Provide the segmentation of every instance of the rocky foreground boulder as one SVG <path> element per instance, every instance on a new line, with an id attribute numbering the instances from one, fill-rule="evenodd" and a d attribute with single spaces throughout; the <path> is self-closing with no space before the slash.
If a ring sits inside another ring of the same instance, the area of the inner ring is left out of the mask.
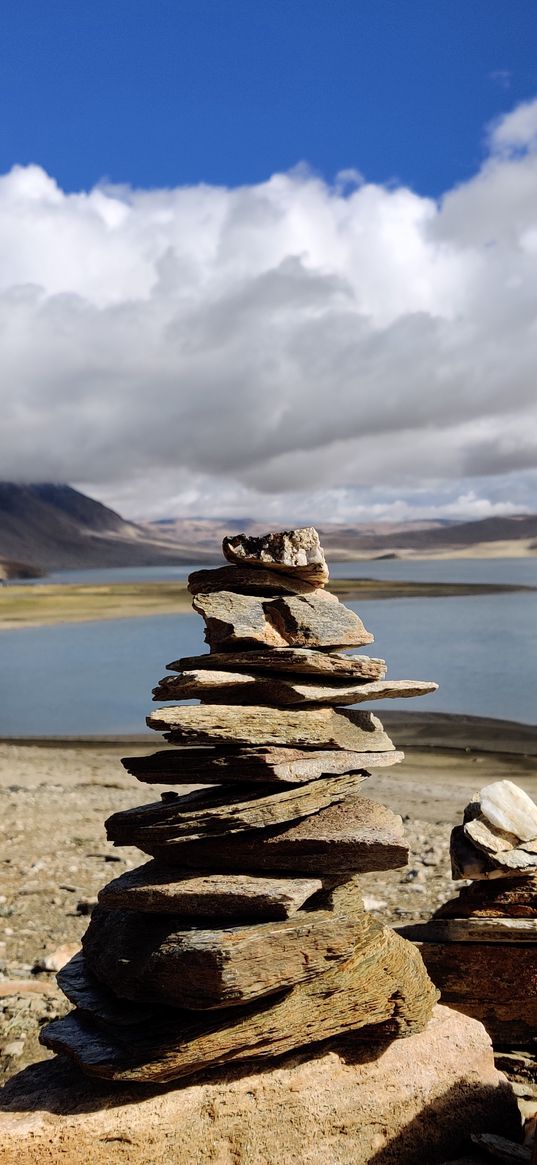
<path id="1" fill-rule="evenodd" d="M 425 1030 L 405 1040 L 387 1041 L 370 1034 L 366 1042 L 350 1037 L 261 1066 L 249 1065 L 241 1071 L 228 1068 L 167 1091 L 108 1085 L 90 1080 L 57 1059 L 28 1068 L 6 1086 L 0 1104 L 0 1165 L 122 1165 L 334 1165 L 436 1165 L 462 1152 L 469 1143 L 469 1132 L 487 1131 L 518 1137 L 519 1117 L 515 1099 L 503 1076 L 495 1069 L 490 1042 L 481 1024 L 438 1005 Z"/>

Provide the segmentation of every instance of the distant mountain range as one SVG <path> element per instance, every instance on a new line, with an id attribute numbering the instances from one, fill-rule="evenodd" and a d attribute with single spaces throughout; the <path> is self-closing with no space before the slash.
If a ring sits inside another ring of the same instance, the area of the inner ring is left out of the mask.
<path id="1" fill-rule="evenodd" d="M 25 577 L 62 569 L 218 562 L 223 535 L 242 530 L 252 533 L 265 531 L 266 526 L 250 519 L 169 519 L 148 523 L 135 523 L 126 520 L 109 508 L 65 484 L 30 484 L 0 483 L 0 577 Z M 537 554 L 537 515 L 518 515 L 513 517 L 497 517 L 468 522 L 428 521 L 318 525 L 322 542 L 331 560 L 388 557 L 500 556 Z"/>
<path id="2" fill-rule="evenodd" d="M 190 546 L 183 552 L 178 538 L 171 539 L 154 527 L 144 527 L 125 520 L 112 510 L 67 485 L 50 483 L 25 485 L 0 482 L 0 563 L 4 576 L 15 577 L 61 569 L 176 564 L 191 562 Z"/>
<path id="3" fill-rule="evenodd" d="M 488 556 L 515 556 L 537 554 L 537 515 L 517 515 L 506 517 L 496 517 L 463 522 L 451 520 L 417 520 L 405 522 L 333 523 L 316 523 L 324 549 L 333 561 L 395 557 Z M 235 530 L 242 530 L 252 534 L 265 532 L 266 524 L 244 518 L 240 520 L 189 518 L 149 523 L 152 529 L 166 529 L 170 538 L 174 537 L 184 545 L 191 545 L 191 558 L 195 558 L 197 550 L 213 557 L 225 534 Z"/>

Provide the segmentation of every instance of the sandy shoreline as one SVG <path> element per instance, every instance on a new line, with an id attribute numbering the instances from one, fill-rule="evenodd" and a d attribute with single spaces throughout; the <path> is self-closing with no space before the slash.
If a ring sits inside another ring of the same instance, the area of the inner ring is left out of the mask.
<path id="1" fill-rule="evenodd" d="M 193 614 L 190 594 L 185 580 L 171 582 L 88 584 L 61 584 L 39 583 L 31 586 L 13 584 L 0 589 L 0 631 L 10 631 L 27 628 L 164 615 Z M 409 598 L 440 598 L 537 591 L 536 587 L 523 584 L 417 582 L 410 580 L 332 579 L 326 588 L 343 601 L 362 601 Z"/>

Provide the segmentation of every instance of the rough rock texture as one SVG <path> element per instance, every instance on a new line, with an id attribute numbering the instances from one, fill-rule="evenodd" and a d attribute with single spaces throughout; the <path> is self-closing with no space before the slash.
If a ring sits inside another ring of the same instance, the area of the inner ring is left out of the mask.
<path id="1" fill-rule="evenodd" d="M 514 872 L 525 873 L 537 868 L 537 805 L 520 787 L 508 780 L 491 782 L 479 792 L 474 800 L 467 805 L 464 811 L 463 824 L 453 830 L 450 842 L 453 878 L 490 879 L 512 876 Z"/>
<path id="2" fill-rule="evenodd" d="M 457 942 L 441 943 L 420 941 L 418 947 L 431 978 L 441 992 L 443 1002 L 465 1014 L 481 1020 L 495 1044 L 507 1046 L 533 1046 L 537 1035 L 537 948 L 535 944 L 525 945 L 478 942 Z"/>
<path id="3" fill-rule="evenodd" d="M 268 877 L 234 874 L 208 874 L 192 875 L 150 861 L 144 865 L 125 872 L 102 888 L 98 896 L 99 902 L 107 908 L 176 915 L 200 924 L 217 919 L 231 921 L 274 920 L 286 918 L 295 914 L 311 896 L 322 889 L 322 880 L 313 878 Z"/>
<path id="4" fill-rule="evenodd" d="M 237 792 L 229 786 L 214 786 L 209 790 L 200 790 L 181 796 L 171 794 L 161 801 L 122 811 L 111 816 L 106 822 L 107 836 L 117 844 L 144 845 L 148 839 L 179 844 L 185 842 L 215 837 L 230 837 L 242 832 L 282 825 L 307 817 L 358 792 L 368 773 L 351 773 L 333 776 L 275 791 L 271 785 L 268 792 L 261 786 Z"/>
<path id="5" fill-rule="evenodd" d="M 537 927 L 536 896 L 537 874 L 531 870 L 537 865 L 537 843 L 534 838 L 537 819 L 537 808 L 529 796 L 511 781 L 503 780 L 487 784 L 465 808 L 462 825 L 451 831 L 450 850 L 454 878 L 471 877 L 475 883 L 462 889 L 459 895 L 438 909 L 429 921 L 398 930 L 407 938 L 417 943 L 432 979 L 441 990 L 443 1001 L 468 1015 L 481 1019 L 497 1045 L 534 1045 L 537 1034 Z"/>
<path id="6" fill-rule="evenodd" d="M 203 616 L 205 623 L 205 642 L 209 644 L 211 652 L 228 652 L 234 649 L 245 650 L 262 646 L 275 647 L 287 646 L 287 641 L 267 617 L 265 608 L 273 601 L 270 596 L 259 597 L 219 591 L 214 593 L 195 595 L 192 605 L 195 611 Z"/>
<path id="7" fill-rule="evenodd" d="M 407 680 L 317 683 L 293 680 L 281 677 L 206 670 L 200 669 L 177 676 L 164 677 L 153 690 L 153 698 L 157 701 L 198 699 L 203 703 L 221 703 L 235 705 L 271 705 L 275 706 L 316 704 L 330 706 L 346 705 L 389 698 L 404 698 L 430 694 L 439 686 L 432 682 Z"/>
<path id="8" fill-rule="evenodd" d="M 434 943 L 490 943 L 526 945 L 537 944 L 537 918 L 484 918 L 434 918 L 429 921 L 397 927 L 398 932 L 411 941 L 424 941 Z M 449 950 L 445 957 L 449 959 Z"/>
<path id="9" fill-rule="evenodd" d="M 187 670 L 207 669 L 212 670 L 219 669 L 235 671 L 255 671 L 302 675 L 320 676 L 324 678 L 382 679 L 386 672 L 386 664 L 384 660 L 364 655 L 348 655 L 341 653 L 320 652 L 310 648 L 293 648 L 285 647 L 258 651 L 254 650 L 246 652 L 236 651 L 223 652 L 215 655 L 208 654 L 182 658 L 167 665 L 168 670 L 180 672 Z"/>
<path id="10" fill-rule="evenodd" d="M 374 636 L 366 630 L 360 618 L 353 611 L 346 607 L 333 595 L 325 591 L 319 591 L 314 594 L 303 596 L 282 596 L 264 605 L 266 616 L 290 646 L 297 646 L 326 648 L 359 646 L 373 642 Z"/>
<path id="11" fill-rule="evenodd" d="M 512 919 L 518 918 L 537 919 L 537 874 L 526 875 L 490 881 L 477 881 L 462 888 L 458 895 L 441 906 L 435 913 L 434 918 L 499 918 L 507 916 Z"/>
<path id="12" fill-rule="evenodd" d="M 168 1004 L 175 1007 L 204 1010 L 247 1002 L 289 987 L 323 973 L 342 960 L 350 958 L 360 938 L 360 946 L 370 933 L 371 916 L 364 913 L 357 896 L 357 917 L 347 917 L 337 909 L 301 911 L 287 920 L 210 929 L 195 928 L 181 929 L 181 920 L 172 916 L 138 915 L 130 911 L 95 909 L 83 940 L 83 949 L 89 971 L 121 998 Z"/>
<path id="13" fill-rule="evenodd" d="M 251 537 L 243 534 L 223 539 L 223 553 L 227 560 L 234 564 L 248 567 L 267 568 L 288 573 L 295 577 L 303 578 L 321 587 L 327 581 L 329 574 L 317 531 L 311 527 Z"/>
<path id="14" fill-rule="evenodd" d="M 85 1013 L 75 1012 L 44 1027 L 40 1041 L 53 1050 L 67 1053 L 91 1075 L 118 1080 L 138 1080 L 142 1082 L 166 1082 L 216 1065 L 258 1059 L 271 1059 L 298 1046 L 309 1046 L 344 1032 L 361 1030 L 371 1036 L 371 1026 L 383 1025 L 383 1034 L 396 1038 L 421 1030 L 428 1023 L 437 994 L 414 947 L 366 914 L 368 934 L 360 931 L 352 957 L 284 993 L 243 1006 L 202 1013 L 163 1007 L 146 1023 L 124 1029 L 93 1024 Z"/>
<path id="15" fill-rule="evenodd" d="M 166 749 L 147 756 L 122 758 L 123 766 L 141 782 L 165 784 L 213 784 L 222 782 L 253 783 L 274 783 L 297 784 L 318 779 L 324 775 L 348 773 L 400 763 L 404 758 L 404 753 L 392 749 L 382 752 L 369 752 L 300 750 L 281 747 L 231 749 L 222 752 L 207 748 Z"/>
<path id="16" fill-rule="evenodd" d="M 255 649 L 262 645 L 269 647 L 298 647 L 329 648 L 361 646 L 373 642 L 373 637 L 366 629 L 358 616 L 340 603 L 337 597 L 325 591 L 316 590 L 309 595 L 271 597 L 240 594 L 224 591 L 195 595 L 192 605 L 195 611 L 202 615 L 206 625 L 205 638 L 212 652 L 229 652 L 235 649 Z"/>
<path id="17" fill-rule="evenodd" d="M 310 594 L 317 588 L 314 583 L 303 580 L 298 575 L 290 576 L 274 570 L 228 565 L 214 569 L 204 569 L 192 572 L 188 577 L 188 590 L 193 595 L 210 593 L 223 590 L 244 594 L 266 595 L 295 594 Z"/>
<path id="18" fill-rule="evenodd" d="M 68 1000 L 82 1012 L 88 1012 L 98 1016 L 102 1022 L 122 1028 L 127 1028 L 138 1025 L 152 1018 L 155 1008 L 151 1003 L 120 998 L 111 994 L 108 989 L 89 974 L 83 951 L 79 950 L 61 970 L 57 977 L 57 984 Z"/>
<path id="19" fill-rule="evenodd" d="M 194 841 L 182 839 L 177 843 L 171 838 L 162 840 L 149 828 L 145 833 L 140 829 L 136 836 L 136 843 L 139 848 L 167 864 L 185 866 L 191 869 L 231 872 L 285 871 L 316 876 L 322 869 L 323 877 L 336 873 L 349 873 L 398 868 L 407 864 L 408 854 L 401 818 L 385 807 L 364 797 L 349 797 L 344 801 L 289 826 L 266 831 L 262 834 L 236 834 L 231 845 L 225 837 Z M 122 832 L 122 839 L 110 838 L 117 844 L 127 844 L 126 835 Z"/>
<path id="20" fill-rule="evenodd" d="M 255 746 L 273 745 L 296 748 L 335 749 L 358 751 L 384 751 L 394 747 L 378 719 L 370 713 L 324 708 L 293 711 L 253 706 L 242 707 L 210 705 L 162 708 L 146 717 L 149 728 L 172 734 L 174 742 L 189 744 L 212 744 Z"/>
<path id="21" fill-rule="evenodd" d="M 108 1165 L 257 1165 L 406 1165 L 435 1165 L 464 1151 L 470 1133 L 486 1130 L 517 1138 L 518 1117 L 514 1095 L 494 1066 L 491 1045 L 481 1024 L 438 1005 L 425 1031 L 388 1044 L 372 1035 L 364 1046 L 351 1035 L 323 1045 L 317 1052 L 290 1055 L 268 1067 L 224 1068 L 197 1082 L 154 1093 L 130 1086 L 109 1085 L 87 1079 L 58 1059 L 34 1066 L 9 1081 L 0 1103 L 0 1165 Z"/>

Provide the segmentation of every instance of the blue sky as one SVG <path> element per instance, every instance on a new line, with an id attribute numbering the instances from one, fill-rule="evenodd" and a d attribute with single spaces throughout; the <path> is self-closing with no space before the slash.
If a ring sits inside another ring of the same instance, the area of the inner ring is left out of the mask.
<path id="1" fill-rule="evenodd" d="M 340 169 L 356 167 L 373 183 L 402 182 L 421 193 L 437 195 L 473 173 L 481 160 L 484 124 L 537 91 L 537 6 L 534 0 L 51 0 L 18 0 L 1 6 L 0 171 L 19 163 L 39 162 L 67 190 L 87 188 L 103 178 L 138 186 L 174 186 L 203 181 L 219 184 L 257 183 L 304 160 L 330 180 Z"/>
<path id="2" fill-rule="evenodd" d="M 251 515 L 274 523 L 485 516 L 537 509 L 537 4 L 532 0 L 97 0 L 16 0 L 0 10 L 0 457 L 6 479 L 69 481 L 132 516 Z"/>

